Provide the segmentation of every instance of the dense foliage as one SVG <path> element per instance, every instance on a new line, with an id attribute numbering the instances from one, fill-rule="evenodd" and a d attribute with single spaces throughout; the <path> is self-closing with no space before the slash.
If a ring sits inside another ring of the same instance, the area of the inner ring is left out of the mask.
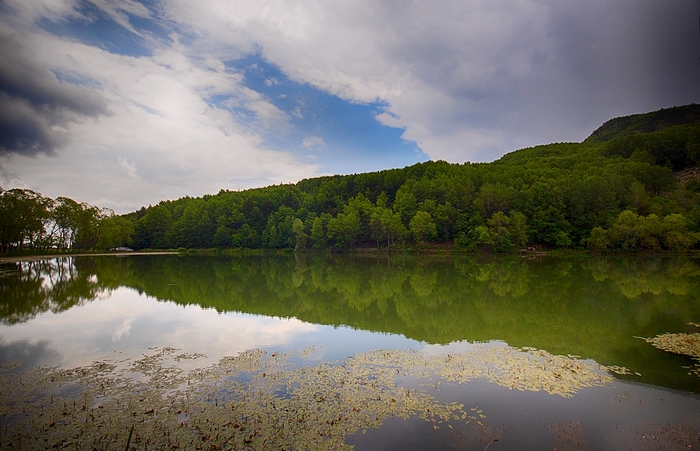
<path id="1" fill-rule="evenodd" d="M 610 120 L 582 143 L 558 143 L 517 150 L 490 164 L 452 164 L 442 161 L 432 161 L 403 168 L 370 173 L 312 178 L 292 184 L 240 191 L 223 190 L 215 195 L 166 201 L 123 216 L 123 244 L 139 249 L 194 248 L 304 249 L 333 250 L 443 246 L 466 251 L 508 252 L 531 246 L 550 248 L 587 248 L 595 250 L 685 250 L 695 247 L 700 240 L 700 178 L 692 176 L 693 168 L 700 165 L 700 104 Z M 3 243 L 35 243 L 30 232 L 20 235 L 3 238 Z M 28 226 L 27 230 L 40 230 L 40 226 Z M 93 238 L 92 247 L 100 246 Z"/>
<path id="2" fill-rule="evenodd" d="M 680 184 L 673 173 L 700 165 L 700 106 L 693 105 L 611 120 L 582 143 L 560 143 L 519 150 L 489 164 L 451 164 L 441 161 L 423 163 L 404 168 L 369 173 L 302 180 L 296 184 L 235 192 L 222 190 L 218 195 L 164 202 L 128 215 L 135 224 L 135 248 L 282 248 L 343 250 L 364 247 L 423 246 L 441 244 L 468 251 L 483 250 L 506 252 L 534 245 L 548 247 L 585 247 L 597 250 L 669 249 L 678 251 L 694 247 L 700 238 L 700 181 L 693 179 Z"/>
<path id="3" fill-rule="evenodd" d="M 113 211 L 78 202 L 66 197 L 50 198 L 28 189 L 11 189 L 4 192 L 0 187 L 0 253 L 26 250 L 35 252 L 104 249 L 118 246 L 131 240 L 133 235 L 133 223 L 123 217 L 115 215 Z"/>

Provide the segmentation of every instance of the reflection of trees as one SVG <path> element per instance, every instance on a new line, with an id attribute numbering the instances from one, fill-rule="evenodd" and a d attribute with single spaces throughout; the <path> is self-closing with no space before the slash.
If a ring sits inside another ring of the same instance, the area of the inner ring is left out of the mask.
<path id="1" fill-rule="evenodd" d="M 700 268 L 693 258 L 545 258 L 532 261 L 516 257 L 456 257 L 452 259 L 403 257 L 385 258 L 326 255 L 287 256 L 213 257 L 189 256 L 135 256 L 127 258 L 78 258 L 58 264 L 55 260 L 14 266 L 22 276 L 0 279 L 4 299 L 11 300 L 1 306 L 6 324 L 24 320 L 45 310 L 57 311 L 95 297 L 101 289 L 129 286 L 156 298 L 183 304 L 195 304 L 221 311 L 236 311 L 280 317 L 295 317 L 315 324 L 344 325 L 365 330 L 399 334 L 428 343 L 446 343 L 463 340 L 474 341 L 503 340 L 514 346 L 532 346 L 559 354 L 576 354 L 633 368 L 645 365 L 645 351 L 634 335 L 654 336 L 700 318 Z"/>
<path id="2" fill-rule="evenodd" d="M 132 258 L 99 262 L 125 266 L 114 269 L 131 275 L 128 285 L 139 288 L 150 295 L 184 304 L 197 304 L 223 311 L 236 311 L 282 317 L 295 317 L 315 324 L 346 325 L 359 329 L 399 334 L 428 343 L 446 343 L 463 340 L 474 341 L 503 340 L 514 346 L 532 346 L 558 354 L 582 355 L 604 363 L 620 364 L 644 373 L 649 382 L 663 383 L 663 371 L 649 367 L 648 352 L 634 336 L 644 334 L 649 336 L 700 317 L 698 267 L 696 261 L 672 258 L 650 259 L 566 259 L 548 258 L 531 261 L 516 257 L 435 259 L 405 257 L 383 258 L 336 256 L 319 256 L 226 258 L 181 257 L 167 258 Z M 622 288 L 632 285 L 636 279 L 651 280 L 668 288 L 655 294 L 648 292 L 631 302 Z"/>
<path id="3" fill-rule="evenodd" d="M 644 259 L 616 259 L 599 258 L 590 260 L 586 266 L 595 276 L 597 280 L 602 280 L 608 277 L 614 282 L 618 290 L 625 296 L 632 299 L 637 298 L 646 293 L 657 295 L 664 293 L 683 296 L 697 291 L 697 280 L 700 275 L 700 268 L 696 260 L 681 258 L 668 259 L 657 257 Z"/>
<path id="4" fill-rule="evenodd" d="M 95 275 L 95 261 L 90 259 L 74 259 L 69 256 L 46 260 L 28 261 L 2 265 L 3 272 L 7 272 L 5 277 L 0 278 L 0 321 L 5 324 L 13 324 L 27 321 L 39 314 L 47 311 L 60 312 L 94 299 L 102 290 Z"/>
<path id="5" fill-rule="evenodd" d="M 221 311 L 236 311 L 298 318 L 312 322 L 336 325 L 345 324 L 369 330 L 399 333 L 424 341 L 442 343 L 465 339 L 521 338 L 525 346 L 536 328 L 539 337 L 551 334 L 554 343 L 563 331 L 577 325 L 589 330 L 591 322 L 598 329 L 607 323 L 613 331 L 630 306 L 627 298 L 641 298 L 634 306 L 638 311 L 637 319 L 651 317 L 666 306 L 681 310 L 686 321 L 690 321 L 697 302 L 695 293 L 699 292 L 700 268 L 693 259 L 622 259 L 598 258 L 575 260 L 547 259 L 532 261 L 515 258 L 434 260 L 406 258 L 384 259 L 319 256 L 223 258 L 138 256 L 130 258 L 63 258 L 6 265 L 4 269 L 16 272 L 15 276 L 1 278 L 3 321 L 9 323 L 25 320 L 45 310 L 60 311 L 93 298 L 105 287 L 130 286 L 160 299 L 215 308 Z"/>

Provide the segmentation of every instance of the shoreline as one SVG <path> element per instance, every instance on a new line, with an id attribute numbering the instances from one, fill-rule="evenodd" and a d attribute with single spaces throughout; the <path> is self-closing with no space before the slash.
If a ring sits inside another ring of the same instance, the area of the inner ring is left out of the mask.
<path id="1" fill-rule="evenodd" d="M 430 248 L 417 251 L 414 249 L 395 252 L 372 248 L 365 248 L 352 251 L 338 252 L 325 252 L 309 251 L 301 252 L 300 255 L 311 255 L 315 254 L 369 256 L 388 256 L 409 255 L 430 257 L 463 256 L 469 255 L 474 256 L 519 256 L 525 258 L 532 258 L 572 256 L 589 256 L 594 257 L 607 256 L 648 257 L 652 256 L 663 257 L 673 256 L 700 257 L 700 251 L 692 250 L 683 252 L 665 251 L 654 251 L 644 250 L 636 252 L 595 252 L 587 250 L 568 250 L 556 249 L 547 251 L 503 253 L 456 252 L 439 248 Z M 0 264 L 24 261 L 34 261 L 65 257 L 114 256 L 183 255 L 209 254 L 209 250 L 193 250 L 177 251 L 164 251 L 142 252 L 137 251 L 131 252 L 114 252 L 49 254 L 0 257 Z M 220 251 L 222 255 L 294 255 L 297 253 L 292 249 L 281 250 L 265 249 L 247 250 L 237 249 Z"/>
<path id="2" fill-rule="evenodd" d="M 100 256 L 134 256 L 157 255 L 177 255 L 181 252 L 173 251 L 161 251 L 157 252 L 109 252 L 97 253 L 55 254 L 35 255 L 13 256 L 4 257 L 0 256 L 0 263 L 10 263 L 24 261 L 32 261 L 66 257 L 77 257 Z"/>

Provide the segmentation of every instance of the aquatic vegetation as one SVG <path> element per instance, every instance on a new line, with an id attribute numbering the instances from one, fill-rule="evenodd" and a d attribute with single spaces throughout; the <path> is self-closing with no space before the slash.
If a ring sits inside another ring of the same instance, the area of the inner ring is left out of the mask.
<path id="1" fill-rule="evenodd" d="M 262 350 L 250 350 L 233 357 L 224 357 L 216 364 L 186 372 L 177 366 L 181 360 L 202 358 L 202 354 L 183 354 L 172 348 L 157 349 L 135 361 L 95 362 L 89 366 L 66 370 L 41 368 L 24 373 L 3 372 L 0 376 L 1 447 L 35 449 L 69 446 L 76 449 L 114 449 L 122 446 L 133 427 L 132 444 L 140 449 L 348 449 L 345 436 L 380 426 L 386 419 L 418 417 L 433 423 L 436 427 L 453 422 L 471 423 L 484 428 L 486 416 L 479 408 L 466 409 L 462 404 L 439 402 L 424 390 L 400 384 L 396 380 L 443 380 L 463 383 L 475 378 L 484 378 L 512 389 L 538 391 L 569 397 L 581 387 L 605 384 L 613 379 L 602 366 L 571 356 L 555 356 L 541 350 L 494 346 L 463 353 L 430 357 L 416 351 L 380 350 L 357 354 L 342 361 L 305 365 L 315 352 L 313 348 L 290 354 L 268 353 Z"/>
<path id="2" fill-rule="evenodd" d="M 680 450 L 691 450 L 700 448 L 700 431 L 692 426 L 687 424 L 681 424 L 668 423 L 661 425 L 654 425 L 646 430 L 636 431 L 640 439 L 639 449 L 644 450 L 648 449 L 653 450 L 659 449 Z"/>
<path id="3" fill-rule="evenodd" d="M 694 374 L 700 377 L 700 333 L 669 333 L 658 335 L 652 338 L 648 338 L 640 337 L 657 348 L 665 351 L 688 356 L 698 363 L 692 365 L 682 367 L 689 370 L 689 374 Z M 700 329 L 700 324 L 691 322 L 687 325 Z"/>
<path id="4" fill-rule="evenodd" d="M 568 421 L 558 424 L 551 424 L 544 427 L 551 432 L 555 438 L 553 447 L 554 451 L 583 450 L 590 449 L 590 444 L 587 443 L 585 429 L 581 421 L 577 420 L 578 421 Z"/>
<path id="5" fill-rule="evenodd" d="M 41 449 L 70 446 L 76 449 L 112 449 L 123 446 L 130 429 L 134 427 L 131 443 L 139 448 L 156 449 L 350 449 L 343 441 L 346 435 L 379 425 L 389 416 L 407 417 L 416 416 L 432 422 L 455 420 L 468 421 L 470 416 L 458 403 L 438 403 L 431 397 L 414 389 L 401 388 L 393 382 L 398 369 L 388 366 L 377 368 L 351 358 L 337 364 L 291 367 L 288 361 L 293 355 L 269 354 L 260 350 L 251 350 L 234 357 L 225 357 L 212 366 L 184 372 L 174 364 L 179 359 L 200 356 L 178 354 L 171 347 L 158 350 L 120 369 L 121 362 L 97 362 L 89 366 L 68 370 L 42 368 L 22 374 L 10 373 L 2 376 L 0 391 L 2 422 L 2 448 Z"/>
<path id="6" fill-rule="evenodd" d="M 658 335 L 653 338 L 645 338 L 645 340 L 654 346 L 665 351 L 672 352 L 678 354 L 686 355 L 691 357 L 700 358 L 700 333 L 669 333 Z"/>
<path id="7" fill-rule="evenodd" d="M 601 386 L 614 380 L 604 367 L 592 361 L 580 359 L 576 356 L 559 356 L 550 354 L 546 351 L 529 348 L 497 347 L 478 351 L 445 356 L 440 363 L 440 375 L 447 380 L 461 382 L 476 378 L 486 378 L 490 381 L 509 388 L 524 391 L 542 391 L 564 397 L 571 397 L 580 389 L 584 387 Z"/>

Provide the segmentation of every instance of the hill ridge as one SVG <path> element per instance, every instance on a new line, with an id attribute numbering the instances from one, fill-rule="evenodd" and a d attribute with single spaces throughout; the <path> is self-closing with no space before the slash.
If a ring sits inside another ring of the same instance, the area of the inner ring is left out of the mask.
<path id="1" fill-rule="evenodd" d="M 643 133 L 648 133 L 662 130 L 668 127 L 696 123 L 700 122 L 700 104 L 687 104 L 689 105 L 676 106 L 655 111 L 624 116 L 614 118 L 607 121 L 592 133 L 582 142 L 587 143 L 600 143 L 610 141 L 611 139 Z"/>

